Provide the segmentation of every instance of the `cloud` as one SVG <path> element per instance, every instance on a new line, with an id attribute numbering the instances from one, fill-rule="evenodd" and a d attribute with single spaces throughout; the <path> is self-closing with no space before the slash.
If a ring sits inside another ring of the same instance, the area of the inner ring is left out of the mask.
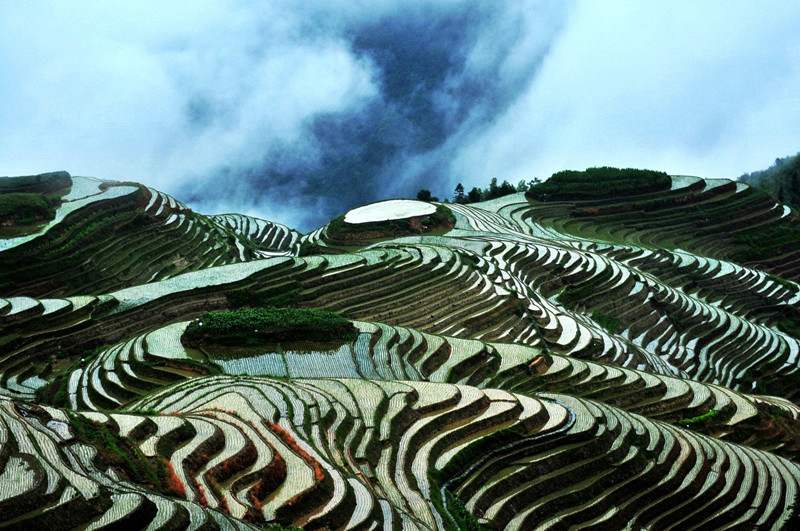
<path id="1" fill-rule="evenodd" d="M 226 163 L 215 175 L 214 182 L 238 186 L 243 198 L 289 197 L 303 215 L 293 223 L 309 229 L 356 205 L 390 196 L 413 196 L 420 187 L 450 189 L 449 164 L 459 139 L 479 131 L 525 87 L 558 26 L 558 10 L 532 9 L 526 12 L 500 4 L 396 2 L 341 13 L 324 6 L 304 11 L 312 21 L 317 47 L 321 38 L 346 42 L 353 61 L 370 68 L 373 94 L 361 97 L 356 105 L 334 110 L 319 110 L 307 119 L 292 121 L 301 126 L 301 134 L 283 143 L 268 143 L 260 153 L 262 159 L 245 165 Z M 182 195 L 197 203 L 209 194 L 202 180 L 197 186 L 183 188 Z M 540 11 L 548 16 L 535 18 L 536 29 L 527 17 Z M 495 39 L 496 34 L 504 34 L 506 39 Z"/>
<path id="2" fill-rule="evenodd" d="M 0 173 L 11 175 L 65 169 L 75 174 L 140 181 L 178 196 L 202 212 L 240 211 L 310 230 L 357 204 L 392 196 L 412 196 L 423 186 L 447 197 L 459 180 L 468 186 L 485 186 L 492 177 L 512 181 L 547 176 L 557 170 L 605 164 L 728 177 L 767 166 L 776 157 L 796 152 L 800 143 L 800 38 L 796 31 L 800 10 L 791 3 L 704 2 L 677 7 L 661 3 L 601 2 L 376 0 L 332 4 L 326 1 L 76 2 L 12 2 L 0 19 Z"/>
<path id="3" fill-rule="evenodd" d="M 249 211 L 309 229 L 354 205 L 394 194 L 413 194 L 418 187 L 448 183 L 448 161 L 458 143 L 453 139 L 471 135 L 511 102 L 525 86 L 556 28 L 560 11 L 536 2 L 476 4 L 471 2 L 360 2 L 334 6 L 327 2 L 236 2 L 168 3 L 39 2 L 13 5 L 0 22 L 0 69 L 8 74 L 0 82 L 0 116 L 7 127 L 0 150 L 0 167 L 5 174 L 31 173 L 60 168 L 105 178 L 138 180 L 178 195 L 199 209 Z"/>
<path id="4" fill-rule="evenodd" d="M 276 153 L 271 159 L 286 166 L 316 158 L 304 124 L 319 113 L 342 112 L 375 95 L 370 64 L 351 54 L 348 43 L 335 36 L 300 35 L 302 20 L 298 13 L 250 4 L 206 3 L 199 8 L 188 4 L 142 3 L 138 4 L 57 3 L 16 9 L 0 23 L 4 55 L 0 60 L 4 70 L 0 115 L 7 126 L 0 151 L 0 166 L 6 174 L 37 172 L 55 168 L 116 179 L 132 178 L 169 191 L 215 179 L 221 168 L 247 169 L 263 163 L 265 154 Z M 231 204 L 236 201 L 239 185 L 229 181 Z M 280 153 L 283 147 L 292 145 L 292 152 Z"/>
<path id="5" fill-rule="evenodd" d="M 796 126 L 800 115 L 800 35 L 796 31 L 800 15 L 800 7 L 789 3 L 701 2 L 676 8 L 668 3 L 582 2 L 570 14 L 569 22 L 531 85 L 492 129 L 461 150 L 454 165 L 479 182 L 484 174 L 496 173 L 510 180 L 546 177 L 560 169 L 604 165 L 647 167 L 678 173 L 734 178 L 747 170 L 767 167 L 775 157 L 795 153 L 800 147 L 800 131 Z"/>

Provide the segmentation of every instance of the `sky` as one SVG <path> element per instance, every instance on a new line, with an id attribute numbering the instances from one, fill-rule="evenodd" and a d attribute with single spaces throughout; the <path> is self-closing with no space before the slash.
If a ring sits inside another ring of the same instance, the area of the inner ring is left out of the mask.
<path id="1" fill-rule="evenodd" d="M 59 170 L 106 179 L 138 181 L 176 196 L 201 213 L 240 212 L 283 223 L 305 232 L 357 205 L 391 197 L 414 197 L 422 187 L 443 198 L 452 196 L 455 185 L 486 187 L 492 178 L 512 182 L 548 177 L 556 171 L 606 165 L 661 170 L 673 174 L 735 178 L 800 150 L 800 3 L 774 0 L 679 2 L 607 0 L 422 1 L 418 0 L 99 1 L 0 1 L 0 175 L 24 175 Z"/>

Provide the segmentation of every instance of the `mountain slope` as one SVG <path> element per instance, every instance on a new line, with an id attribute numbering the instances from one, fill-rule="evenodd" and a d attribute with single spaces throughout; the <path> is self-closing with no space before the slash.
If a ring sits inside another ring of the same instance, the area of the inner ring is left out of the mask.
<path id="1" fill-rule="evenodd" d="M 470 205 L 391 201 L 355 210 L 307 235 L 264 220 L 232 214 L 203 217 L 166 195 L 133 183 L 103 183 L 73 176 L 53 219 L 0 246 L 0 394 L 4 395 L 0 448 L 0 525 L 102 525 L 136 520 L 152 528 L 241 527 L 271 523 L 319 528 L 566 528 L 579 525 L 589 528 L 791 528 L 796 525 L 800 440 L 800 308 L 798 219 L 791 210 L 741 183 L 646 174 L 647 181 L 598 199 L 590 173 L 555 179 L 546 187 Z M 261 306 L 332 310 L 352 321 L 356 340 L 311 340 L 302 332 L 279 338 L 236 309 Z M 240 344 L 188 341 L 187 326 L 200 326 L 211 310 L 236 328 Z M 86 508 L 78 522 L 70 506 Z"/>

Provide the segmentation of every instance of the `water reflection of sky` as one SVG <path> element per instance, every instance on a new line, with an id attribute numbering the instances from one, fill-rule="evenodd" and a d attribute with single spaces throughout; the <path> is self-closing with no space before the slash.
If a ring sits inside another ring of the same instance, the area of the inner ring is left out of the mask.
<path id="1" fill-rule="evenodd" d="M 329 378 L 333 377 L 356 378 L 362 377 L 377 378 L 374 366 L 369 354 L 370 334 L 361 334 L 355 344 L 355 350 L 350 343 L 328 351 L 300 351 L 270 352 L 255 356 L 232 359 L 214 359 L 228 374 L 253 375 L 261 375 L 277 377 L 316 378 Z"/>

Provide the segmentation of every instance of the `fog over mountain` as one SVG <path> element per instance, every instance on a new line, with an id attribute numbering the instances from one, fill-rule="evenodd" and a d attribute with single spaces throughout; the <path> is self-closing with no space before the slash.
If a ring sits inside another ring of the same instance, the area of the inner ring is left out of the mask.
<path id="1" fill-rule="evenodd" d="M 0 23 L 0 175 L 14 175 L 64 169 L 77 175 L 136 180 L 175 194 L 205 212 L 239 211 L 309 230 L 354 205 L 390 196 L 413 196 L 422 186 L 447 197 L 456 183 L 484 187 L 492 177 L 512 181 L 548 176 L 559 169 L 604 165 L 648 167 L 670 172 L 729 177 L 768 166 L 775 157 L 796 152 L 800 143 L 800 32 L 800 6 L 786 2 L 710 2 L 675 7 L 654 2 L 445 2 L 387 0 L 339 3 L 323 2 L 28 2 L 5 5 Z"/>

